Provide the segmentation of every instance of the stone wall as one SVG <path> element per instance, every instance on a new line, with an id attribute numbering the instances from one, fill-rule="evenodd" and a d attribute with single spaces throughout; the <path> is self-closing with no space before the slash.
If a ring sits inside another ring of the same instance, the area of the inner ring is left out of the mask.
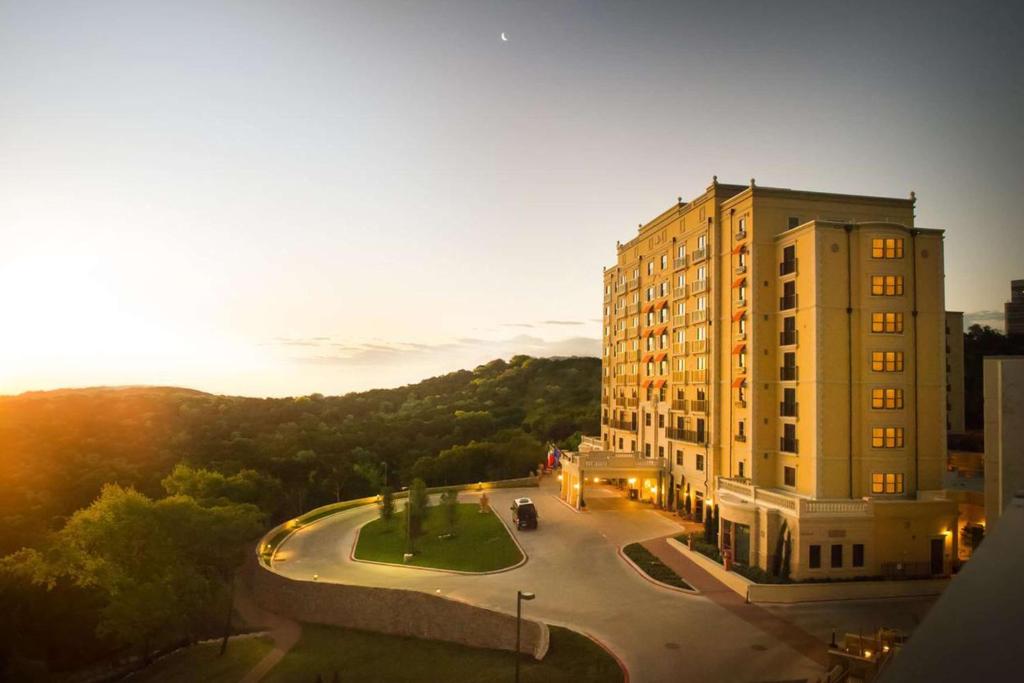
<path id="1" fill-rule="evenodd" d="M 255 566 L 252 577 L 253 591 L 259 605 L 264 609 L 299 621 L 344 627 L 388 634 L 451 642 L 474 647 L 515 651 L 516 620 L 514 616 L 478 607 L 447 598 L 411 590 L 371 587 L 293 580 L 277 574 L 262 566 Z M 521 651 L 539 660 L 546 656 L 549 640 L 548 625 L 524 618 L 521 631 Z"/>

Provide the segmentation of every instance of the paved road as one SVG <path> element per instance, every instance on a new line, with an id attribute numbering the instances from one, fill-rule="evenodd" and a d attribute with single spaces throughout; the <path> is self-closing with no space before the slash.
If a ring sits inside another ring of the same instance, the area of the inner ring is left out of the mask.
<path id="1" fill-rule="evenodd" d="M 558 500 L 553 479 L 539 488 L 488 491 L 494 509 L 506 517 L 513 498 L 525 495 L 534 499 L 541 519 L 540 530 L 517 532 L 517 537 L 530 558 L 526 564 L 508 572 L 482 576 L 466 576 L 353 562 L 348 558 L 357 528 L 377 515 L 373 506 L 342 512 L 297 532 L 281 548 L 273 569 L 289 577 L 309 580 L 316 573 L 321 581 L 414 589 L 444 595 L 514 614 L 516 589 L 534 591 L 538 598 L 525 606 L 528 616 L 582 630 L 604 641 L 625 661 L 634 682 L 687 681 L 768 681 L 813 679 L 822 672 L 819 665 L 705 597 L 664 590 L 641 577 L 618 556 L 617 549 L 623 544 L 679 532 L 676 523 L 644 505 L 623 501 L 615 492 L 596 487 L 589 490 L 592 511 L 577 513 Z M 462 493 L 463 500 L 471 500 L 476 494 Z"/>

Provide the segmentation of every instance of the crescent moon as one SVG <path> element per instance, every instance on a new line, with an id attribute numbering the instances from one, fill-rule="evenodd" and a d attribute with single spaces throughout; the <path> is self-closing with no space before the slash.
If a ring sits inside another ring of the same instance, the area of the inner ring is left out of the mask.
<path id="1" fill-rule="evenodd" d="M 508 42 L 508 38 L 505 32 L 502 32 L 500 35 L 501 40 L 504 42 Z"/>

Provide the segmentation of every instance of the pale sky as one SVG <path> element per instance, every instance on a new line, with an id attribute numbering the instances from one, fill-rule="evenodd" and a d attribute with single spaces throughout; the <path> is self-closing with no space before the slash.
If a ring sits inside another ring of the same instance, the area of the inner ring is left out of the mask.
<path id="1" fill-rule="evenodd" d="M 1001 313 L 1011 278 L 1024 277 L 1024 228 L 1018 207 L 1024 182 L 1024 14 L 1019 3 L 699 3 L 239 1 L 0 2 L 0 393 L 99 384 L 170 384 L 252 396 L 332 393 L 405 383 L 519 352 L 537 355 L 598 354 L 602 266 L 613 264 L 615 243 L 683 196 L 697 196 L 711 179 L 829 191 L 918 197 L 918 226 L 946 229 L 947 309 Z"/>

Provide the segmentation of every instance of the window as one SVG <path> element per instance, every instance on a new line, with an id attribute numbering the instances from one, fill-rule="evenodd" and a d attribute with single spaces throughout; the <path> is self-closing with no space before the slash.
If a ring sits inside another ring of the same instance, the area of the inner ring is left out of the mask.
<path id="1" fill-rule="evenodd" d="M 681 466 L 683 465 L 683 453 L 681 450 L 677 450 L 675 455 L 675 459 L 676 465 Z"/>
<path id="2" fill-rule="evenodd" d="M 783 294 L 780 298 L 780 310 L 788 310 L 796 308 L 796 285 L 795 281 L 791 280 L 784 283 L 783 288 Z"/>
<path id="3" fill-rule="evenodd" d="M 699 472 L 704 470 L 704 456 L 701 454 L 696 454 L 696 468 Z"/>
<path id="4" fill-rule="evenodd" d="M 663 459 L 665 457 L 664 448 L 663 446 L 659 446 L 658 449 L 658 455 L 659 459 Z"/>
<path id="5" fill-rule="evenodd" d="M 799 217 L 793 216 L 788 217 L 788 228 L 791 229 L 797 227 L 799 224 Z"/>
<path id="6" fill-rule="evenodd" d="M 665 424 L 665 418 L 664 414 L 659 414 L 658 417 L 658 424 L 659 428 L 664 428 Z"/>
<path id="7" fill-rule="evenodd" d="M 682 259 L 686 258 L 686 248 L 685 244 L 681 244 L 678 248 L 677 253 L 677 258 Z"/>
<path id="8" fill-rule="evenodd" d="M 784 318 L 783 319 L 783 329 L 780 338 L 780 345 L 791 345 L 796 343 L 796 320 L 794 316 L 789 316 Z"/>
<path id="9" fill-rule="evenodd" d="M 697 248 L 700 249 L 704 249 L 706 246 L 706 235 L 702 235 L 698 237 L 698 241 Z"/>
<path id="10" fill-rule="evenodd" d="M 904 491 L 904 475 L 901 473 L 872 473 L 872 494 L 902 494 Z"/>
<path id="11" fill-rule="evenodd" d="M 876 372 L 902 372 L 904 368 L 904 353 L 901 351 L 874 351 L 872 354 L 872 370 Z"/>
<path id="12" fill-rule="evenodd" d="M 644 444 L 644 454 L 646 458 L 650 458 L 651 456 L 651 445 L 649 444 Z"/>
<path id="13" fill-rule="evenodd" d="M 783 365 L 780 370 L 780 379 L 784 381 L 792 381 L 797 379 L 796 356 L 795 352 L 787 352 L 783 354 Z"/>
<path id="14" fill-rule="evenodd" d="M 798 444 L 796 436 L 796 425 L 792 423 L 783 424 L 783 435 L 780 439 L 780 450 L 784 452 L 793 453 L 798 453 Z"/>
<path id="15" fill-rule="evenodd" d="M 831 547 L 831 551 L 830 564 L 831 568 L 842 568 L 843 564 L 843 546 L 840 544 L 833 544 Z"/>
<path id="16" fill-rule="evenodd" d="M 745 462 L 741 461 L 738 464 L 738 474 L 739 478 L 744 478 L 744 463 Z"/>
<path id="17" fill-rule="evenodd" d="M 901 296 L 904 292 L 904 278 L 900 275 L 890 275 L 886 276 L 878 275 L 871 277 L 871 293 L 875 296 Z"/>
<path id="18" fill-rule="evenodd" d="M 872 448 L 902 448 L 904 445 L 904 427 L 872 427 Z"/>
<path id="19" fill-rule="evenodd" d="M 780 265 L 780 276 L 794 273 L 796 266 L 795 245 L 790 245 L 783 248 L 783 259 Z"/>
<path id="20" fill-rule="evenodd" d="M 852 547 L 852 567 L 864 567 L 864 544 L 854 544 Z"/>
<path id="21" fill-rule="evenodd" d="M 809 568 L 816 569 L 821 568 L 821 545 L 809 545 Z"/>
<path id="22" fill-rule="evenodd" d="M 904 316 L 902 312 L 872 312 L 871 332 L 876 333 L 902 333 L 904 328 Z"/>
<path id="23" fill-rule="evenodd" d="M 904 406 L 904 390 L 899 388 L 874 388 L 872 391 L 872 409 L 902 409 Z"/>
<path id="24" fill-rule="evenodd" d="M 662 255 L 661 258 L 661 269 L 664 270 L 667 268 L 668 262 L 668 256 L 666 255 Z"/>
<path id="25" fill-rule="evenodd" d="M 647 265 L 647 274 L 649 275 L 653 275 L 654 271 L 654 263 L 653 261 L 649 261 Z"/>
<path id="26" fill-rule="evenodd" d="M 901 238 L 872 238 L 872 258 L 879 259 L 899 259 L 903 258 L 904 248 L 904 240 Z"/>
<path id="27" fill-rule="evenodd" d="M 784 467 L 784 485 L 792 487 L 796 486 L 796 476 L 795 467 Z"/>

